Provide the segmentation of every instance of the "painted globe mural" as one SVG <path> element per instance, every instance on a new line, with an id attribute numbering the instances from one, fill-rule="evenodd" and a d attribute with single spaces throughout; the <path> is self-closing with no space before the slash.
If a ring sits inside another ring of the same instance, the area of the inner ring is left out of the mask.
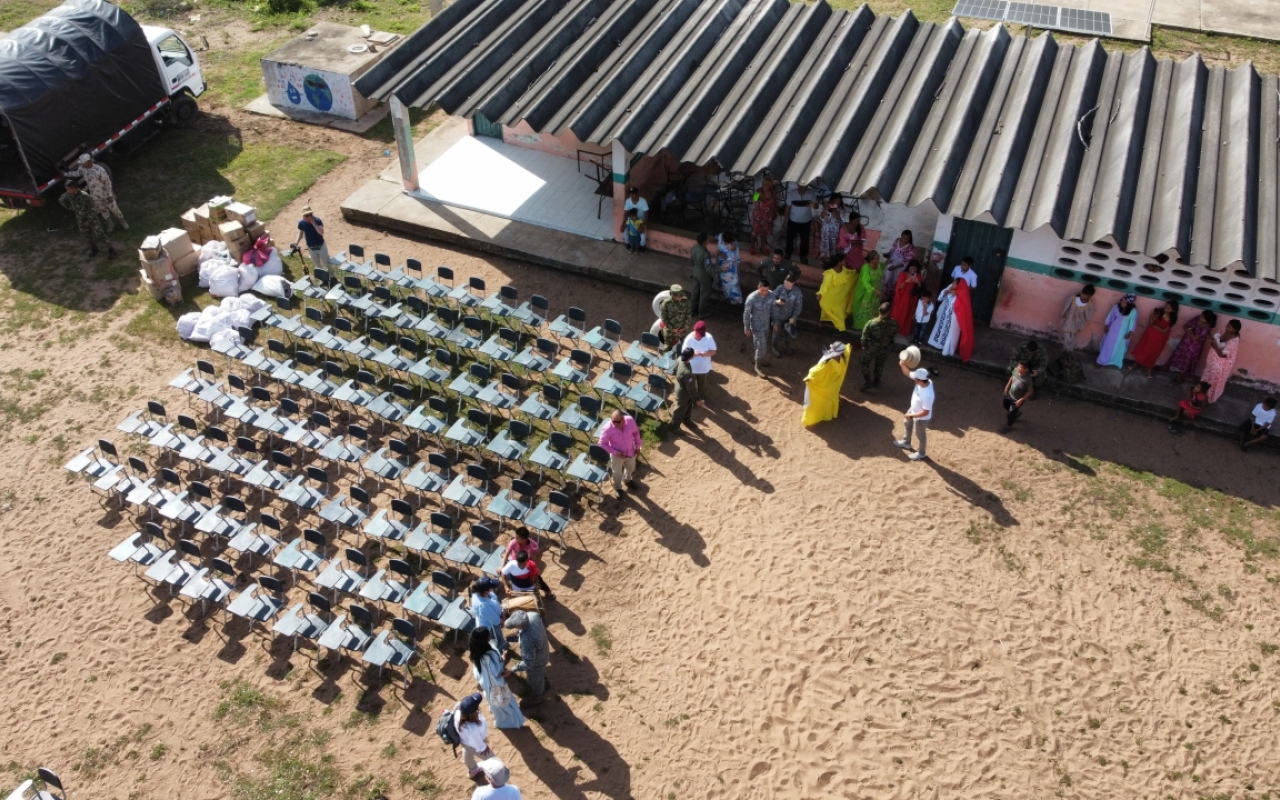
<path id="1" fill-rule="evenodd" d="M 332 92 L 325 81 L 318 75 L 313 73 L 305 76 L 303 83 L 305 96 L 310 104 L 317 109 L 323 112 L 331 110 L 333 103 L 333 97 Z"/>

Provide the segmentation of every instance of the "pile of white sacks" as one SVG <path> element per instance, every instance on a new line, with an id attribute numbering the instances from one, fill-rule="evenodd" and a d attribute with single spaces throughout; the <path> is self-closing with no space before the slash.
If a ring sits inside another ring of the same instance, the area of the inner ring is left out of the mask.
<path id="1" fill-rule="evenodd" d="M 209 289 L 210 295 L 223 299 L 219 305 L 206 307 L 203 311 L 185 314 L 177 320 L 177 330 L 183 339 L 199 342 L 208 342 L 216 348 L 221 345 L 242 344 L 236 328 L 251 326 L 253 313 L 267 305 L 265 300 L 247 293 L 251 291 L 270 297 L 288 297 L 291 291 L 291 284 L 283 275 L 283 265 L 277 249 L 272 248 L 268 259 L 260 268 L 251 264 L 238 264 L 232 259 L 224 242 L 211 241 L 201 246 L 199 260 L 199 286 Z"/>

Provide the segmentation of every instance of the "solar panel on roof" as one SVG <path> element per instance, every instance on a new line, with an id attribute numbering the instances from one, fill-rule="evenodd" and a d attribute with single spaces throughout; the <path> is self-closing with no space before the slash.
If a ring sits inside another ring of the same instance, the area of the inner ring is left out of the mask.
<path id="1" fill-rule="evenodd" d="M 1101 36 L 1111 36 L 1113 31 L 1110 13 L 1024 2 L 1007 2 L 1003 0 L 959 0 L 953 11 L 953 16 L 1015 23 L 1043 29 L 1059 30 Z"/>

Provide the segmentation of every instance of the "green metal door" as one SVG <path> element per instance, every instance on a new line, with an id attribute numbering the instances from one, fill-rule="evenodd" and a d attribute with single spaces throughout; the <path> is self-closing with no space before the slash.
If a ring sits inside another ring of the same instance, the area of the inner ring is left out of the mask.
<path id="1" fill-rule="evenodd" d="M 494 138 L 501 140 L 503 136 L 502 124 L 490 122 L 481 112 L 476 112 L 473 117 L 473 123 L 474 135 L 479 136 Z"/>
<path id="2" fill-rule="evenodd" d="M 953 222 L 953 227 L 944 265 L 943 282 L 949 282 L 952 270 L 964 256 L 972 256 L 979 285 L 973 290 L 971 298 L 974 323 L 989 324 L 993 315 L 1001 280 L 1013 234 L 1012 229 L 955 218 Z"/>

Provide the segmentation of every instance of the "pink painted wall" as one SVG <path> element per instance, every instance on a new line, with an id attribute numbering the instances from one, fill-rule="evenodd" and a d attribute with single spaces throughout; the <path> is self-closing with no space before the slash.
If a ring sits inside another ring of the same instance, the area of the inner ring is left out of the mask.
<path id="1" fill-rule="evenodd" d="M 503 143 L 577 160 L 579 149 L 599 154 L 610 154 L 610 147 L 581 142 L 569 129 L 557 136 L 549 133 L 539 133 L 531 128 L 527 122 L 521 121 L 518 125 L 511 127 L 503 126 Z"/>
<path id="2" fill-rule="evenodd" d="M 1081 284 L 1013 268 L 1005 268 L 992 322 L 992 327 L 1036 335 L 1043 339 L 1060 342 L 1059 322 L 1066 299 L 1079 291 Z M 1242 318 L 1242 333 L 1235 378 L 1246 382 L 1263 383 L 1275 387 L 1280 381 L 1280 327 Z M 1096 286 L 1095 309 L 1089 330 L 1094 349 L 1105 335 L 1104 319 L 1111 308 L 1123 296 L 1122 292 Z M 1151 312 L 1164 302 L 1139 296 L 1137 300 L 1138 325 L 1130 341 L 1135 345 L 1141 337 Z M 1181 325 L 1200 310 L 1184 305 L 1180 310 L 1179 322 L 1159 363 L 1164 364 L 1181 334 Z M 1219 330 L 1231 317 L 1219 313 L 1218 324 Z"/>

